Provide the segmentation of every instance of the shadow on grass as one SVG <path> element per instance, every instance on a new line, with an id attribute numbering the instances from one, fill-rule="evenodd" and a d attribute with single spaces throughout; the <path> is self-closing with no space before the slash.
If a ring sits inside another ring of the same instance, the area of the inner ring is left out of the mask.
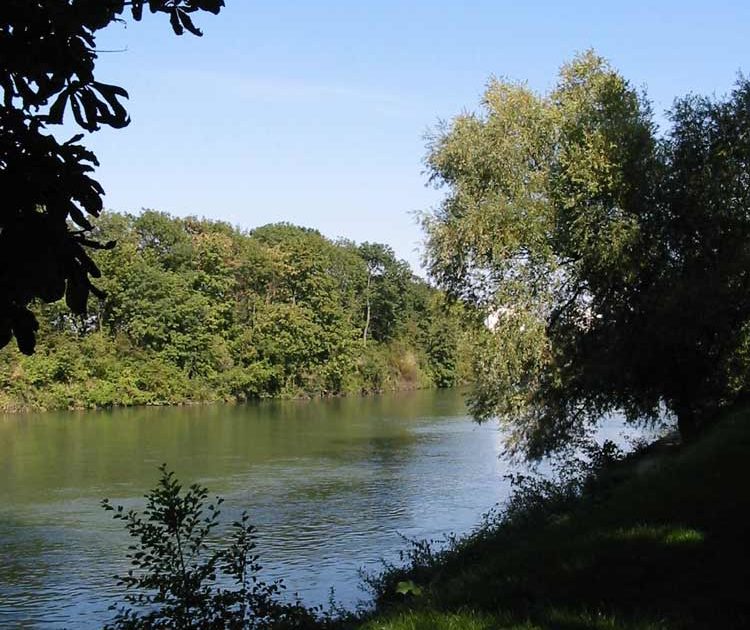
<path id="1" fill-rule="evenodd" d="M 750 444 L 750 414 L 746 409 L 727 418 L 700 443 L 656 456 L 649 467 L 634 459 L 619 465 L 617 479 L 605 491 L 578 501 L 563 512 L 552 512 L 530 527 L 502 528 L 481 533 L 439 556 L 431 566 L 402 573 L 424 588 L 424 596 L 399 602 L 395 596 L 380 603 L 386 616 L 370 622 L 367 629 L 412 630 L 424 628 L 553 628 L 563 630 L 600 630 L 622 628 L 627 630 L 750 628 L 750 572 L 747 516 L 750 512 L 746 465 Z"/>

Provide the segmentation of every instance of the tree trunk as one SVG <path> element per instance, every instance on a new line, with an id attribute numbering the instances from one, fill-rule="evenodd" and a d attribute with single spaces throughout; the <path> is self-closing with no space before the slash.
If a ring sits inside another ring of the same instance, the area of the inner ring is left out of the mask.
<path id="1" fill-rule="evenodd" d="M 684 443 L 693 442 L 699 433 L 700 424 L 699 417 L 694 408 L 686 406 L 677 410 L 677 415 L 678 427 L 683 444 Z"/>
<path id="2" fill-rule="evenodd" d="M 366 297 L 366 320 L 364 328 L 363 337 L 363 345 L 366 346 L 367 342 L 368 331 L 370 323 L 371 315 L 370 289 L 371 285 L 371 273 L 368 272 L 367 282 Z"/>

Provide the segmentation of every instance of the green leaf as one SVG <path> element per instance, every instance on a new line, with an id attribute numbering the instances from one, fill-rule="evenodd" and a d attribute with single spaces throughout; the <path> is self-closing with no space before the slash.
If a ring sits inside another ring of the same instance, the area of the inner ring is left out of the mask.
<path id="1" fill-rule="evenodd" d="M 422 588 L 417 585 L 411 580 L 403 581 L 397 583 L 396 589 L 396 593 L 406 596 L 407 595 L 411 595 L 417 597 L 421 596 L 423 592 Z"/>

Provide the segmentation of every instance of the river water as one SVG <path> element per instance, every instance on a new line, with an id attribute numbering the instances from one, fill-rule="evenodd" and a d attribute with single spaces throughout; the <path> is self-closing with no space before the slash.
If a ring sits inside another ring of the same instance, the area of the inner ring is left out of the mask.
<path id="1" fill-rule="evenodd" d="M 259 551 L 267 578 L 283 577 L 290 592 L 296 592 L 308 604 L 326 603 L 333 587 L 336 600 L 350 608 L 368 596 L 360 589 L 359 569 L 377 570 L 382 560 L 395 560 L 404 545 L 401 535 L 423 538 L 438 537 L 447 532 L 464 533 L 478 525 L 484 512 L 508 495 L 508 464 L 499 457 L 503 440 L 495 424 L 477 425 L 467 416 L 461 391 L 445 390 L 306 402 L 268 402 L 252 405 L 130 409 L 105 412 L 61 413 L 0 417 L 0 627 L 95 628 L 112 617 L 108 607 L 122 596 L 112 574 L 125 572 L 127 539 L 122 526 L 99 506 L 103 497 L 128 507 L 143 505 L 142 497 L 158 478 L 157 467 L 164 461 L 186 485 L 197 481 L 225 498 L 224 515 L 228 521 L 247 508 L 259 531 Z M 619 422 L 604 428 L 609 438 L 617 433 Z"/>

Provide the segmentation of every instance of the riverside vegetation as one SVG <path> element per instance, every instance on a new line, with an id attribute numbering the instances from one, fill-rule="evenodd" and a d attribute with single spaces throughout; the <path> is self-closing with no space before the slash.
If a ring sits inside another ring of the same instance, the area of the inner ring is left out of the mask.
<path id="1" fill-rule="evenodd" d="M 60 409 L 244 400 L 265 397 L 297 397 L 348 394 L 457 384 L 468 377 L 467 349 L 470 342 L 460 304 L 449 305 L 442 294 L 415 276 L 387 245 L 329 240 L 314 230 L 283 224 L 270 225 L 245 233 L 224 223 L 191 218 L 179 219 L 148 210 L 139 216 L 109 213 L 100 220 L 94 236 L 103 241 L 118 241 L 116 247 L 93 254 L 102 274 L 99 285 L 107 297 L 90 303 L 87 316 L 73 315 L 63 303 L 39 304 L 36 310 L 41 326 L 36 352 L 29 357 L 8 346 L 0 354 L 0 410 Z"/>
<path id="2" fill-rule="evenodd" d="M 749 626 L 745 469 L 750 389 L 750 81 L 742 77 L 725 100 L 689 96 L 675 103 L 667 132 L 659 132 L 648 101 L 601 58 L 587 52 L 563 67 L 555 89 L 545 96 L 506 81 L 491 81 L 478 114 L 461 115 L 433 136 L 426 162 L 432 181 L 448 189 L 444 203 L 425 218 L 430 276 L 462 305 L 446 305 L 443 295 L 415 278 L 385 245 L 332 243 L 315 232 L 287 225 L 266 226 L 245 235 L 225 224 L 146 213 L 140 217 L 110 215 L 94 228 L 84 214 L 99 216 L 103 188 L 88 175 L 97 159 L 74 139 L 62 144 L 41 131 L 62 122 L 67 108 L 83 130 L 128 124 L 124 89 L 94 81 L 95 33 L 131 10 L 139 21 L 145 2 L 8 4 L 2 19 L 13 56 L 1 78 L 6 105 L 0 113 L 2 178 L 10 204 L 0 226 L 0 346 L 14 338 L 25 357 L 6 349 L 0 356 L 0 406 L 6 410 L 169 403 L 345 393 L 460 382 L 473 362 L 472 412 L 480 419 L 500 417 L 511 432 L 510 449 L 532 459 L 572 447 L 608 411 L 623 410 L 629 420 L 655 419 L 665 408 L 676 416 L 687 443 L 679 452 L 608 466 L 555 484 L 523 480 L 508 509 L 474 535 L 438 552 L 419 542 L 407 566 L 374 579 L 379 611 L 364 624 L 367 630 L 439 628 L 745 628 Z M 167 475 L 145 521 L 127 520 L 148 554 L 132 557 L 147 574 L 135 587 L 158 588 L 166 566 L 175 616 L 142 627 L 193 627 L 191 575 L 182 564 L 182 533 L 200 550 L 212 517 L 199 510 L 206 492 L 197 487 L 183 500 Z M 276 606 L 274 586 L 262 587 L 258 601 L 247 598 L 244 576 L 254 569 L 252 532 L 241 520 L 229 550 L 210 556 L 196 571 L 211 583 L 214 567 L 237 579 L 240 592 L 209 591 L 206 606 L 234 618 L 239 628 L 277 621 L 246 612 L 253 601 Z M 153 0 L 150 10 L 168 14 L 175 33 L 198 32 L 189 14 L 221 11 L 222 0 Z M 282 607 L 278 624 L 301 628 L 319 623 L 306 612 Z M 496 323 L 472 345 L 465 333 L 489 315 Z M 121 627 L 140 627 L 124 608 Z M 159 594 L 133 603 L 170 604 Z M 178 545 L 160 547 L 165 530 Z M 100 288 L 109 296 L 87 305 Z M 68 309 L 56 303 L 65 294 Z"/>
<path id="3" fill-rule="evenodd" d="M 555 482 L 523 479 L 506 508 L 473 535 L 435 553 L 426 542 L 415 545 L 405 569 L 394 569 L 374 581 L 379 610 L 365 630 L 479 629 L 694 629 L 750 627 L 747 515 L 750 507 L 745 481 L 750 432 L 750 246 L 750 81 L 740 75 L 732 92 L 720 99 L 692 95 L 677 100 L 667 116 L 668 129 L 658 129 L 648 99 L 598 55 L 587 51 L 562 67 L 553 91 L 539 95 L 523 84 L 491 80 L 478 113 L 461 114 L 434 134 L 426 161 L 433 180 L 447 189 L 444 203 L 424 218 L 430 271 L 443 289 L 496 318 L 495 333 L 484 338 L 478 350 L 471 410 L 478 419 L 501 418 L 510 433 L 509 448 L 521 457 L 536 459 L 551 453 L 562 453 L 564 475 Z M 619 463 L 605 450 L 577 471 L 570 457 L 592 426 L 611 410 L 634 422 L 660 418 L 667 410 L 677 421 L 682 442 L 679 448 L 660 445 Z"/>
<path id="4" fill-rule="evenodd" d="M 563 66 L 552 91 L 539 95 L 524 84 L 491 80 L 477 113 L 464 113 L 437 130 L 431 140 L 426 163 L 433 182 L 445 189 L 444 202 L 426 217 L 428 269 L 440 287 L 495 318 L 497 334 L 485 337 L 476 366 L 476 388 L 469 407 L 478 419 L 504 419 L 515 451 L 536 458 L 575 441 L 608 413 L 621 410 L 632 421 L 658 417 L 666 409 L 677 417 L 682 436 L 696 436 L 721 410 L 750 395 L 750 80 L 740 76 L 729 95 L 711 98 L 692 95 L 676 100 L 663 128 L 658 127 L 649 100 L 605 60 L 589 50 Z"/>
<path id="5" fill-rule="evenodd" d="M 195 628 L 226 627 L 275 629 L 402 630 L 691 630 L 748 628 L 750 611 L 746 590 L 750 577 L 745 518 L 750 511 L 750 497 L 745 488 L 746 453 L 750 445 L 750 409 L 745 406 L 725 413 L 700 441 L 685 445 L 670 439 L 644 446 L 626 458 L 610 444 L 588 450 L 583 457 L 559 460 L 556 477 L 516 476 L 509 501 L 487 516 L 483 525 L 466 537 L 414 542 L 405 550 L 403 566 L 389 566 L 384 573 L 366 578 L 375 598 L 375 609 L 356 614 L 339 610 L 308 609 L 284 594 L 282 583 L 264 581 L 251 527 L 245 518 L 233 524 L 223 546 L 200 547 L 216 523 L 215 502 L 208 506 L 206 490 L 196 485 L 184 491 L 167 471 L 151 494 L 144 514 L 116 512 L 136 541 L 130 552 L 135 572 L 121 579 L 127 593 L 111 628 Z M 215 582 L 217 568 L 231 577 L 230 587 Z M 184 556 L 177 548 L 180 536 L 192 546 Z"/>
<path id="6" fill-rule="evenodd" d="M 394 568 L 374 581 L 379 610 L 360 630 L 591 630 L 742 629 L 750 625 L 750 604 L 747 597 L 750 569 L 747 539 L 747 515 L 750 511 L 750 495 L 746 490 L 746 456 L 750 443 L 750 409 L 743 405 L 723 414 L 718 423 L 699 441 L 686 446 L 662 441 L 618 462 L 611 450 L 583 465 L 567 463 L 558 484 L 532 478 L 521 479 L 505 510 L 491 517 L 475 533 L 436 552 L 427 542 L 414 545 L 405 568 Z"/>

